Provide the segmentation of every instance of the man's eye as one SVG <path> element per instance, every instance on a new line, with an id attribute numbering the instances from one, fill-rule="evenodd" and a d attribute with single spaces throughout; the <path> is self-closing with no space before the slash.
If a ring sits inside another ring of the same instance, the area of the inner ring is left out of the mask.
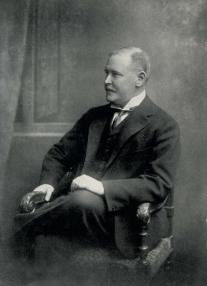
<path id="1" fill-rule="evenodd" d="M 113 72 L 112 75 L 114 77 L 118 77 L 120 75 L 117 73 Z"/>

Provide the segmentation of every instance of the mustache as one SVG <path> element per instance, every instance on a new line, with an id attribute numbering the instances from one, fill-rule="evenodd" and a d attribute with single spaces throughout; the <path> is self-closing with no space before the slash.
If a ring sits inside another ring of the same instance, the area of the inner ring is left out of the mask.
<path id="1" fill-rule="evenodd" d="M 117 91 L 110 86 L 106 85 L 105 85 L 105 89 L 106 91 L 110 91 L 114 92 Z"/>

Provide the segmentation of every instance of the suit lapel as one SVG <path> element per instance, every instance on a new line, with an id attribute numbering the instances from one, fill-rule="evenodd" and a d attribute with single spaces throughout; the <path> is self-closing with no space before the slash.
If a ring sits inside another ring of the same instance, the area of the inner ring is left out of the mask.
<path id="1" fill-rule="evenodd" d="M 136 133 L 140 132 L 146 125 L 148 122 L 154 111 L 153 108 L 154 104 L 153 103 L 148 96 L 146 96 L 142 103 L 132 111 L 128 117 L 120 124 L 124 124 L 123 125 L 118 136 L 119 136 L 116 147 L 114 148 L 111 156 L 108 162 L 107 161 L 106 169 L 107 169 L 116 157 L 127 140 Z"/>
<path id="2" fill-rule="evenodd" d="M 104 129 L 111 117 L 112 111 L 109 106 L 105 106 L 105 108 L 101 114 L 98 114 L 97 118 L 94 120 L 92 122 L 89 129 L 88 139 L 87 150 L 85 160 L 85 164 L 83 165 L 87 166 L 87 162 L 91 162 L 91 160 L 93 160 L 98 147 L 100 143 L 101 137 Z"/>
<path id="3" fill-rule="evenodd" d="M 132 111 L 128 117 L 121 123 L 123 125 L 120 130 L 118 136 L 117 144 L 113 150 L 109 160 L 106 165 L 106 170 L 110 165 L 116 157 L 127 140 L 136 133 L 140 131 L 145 127 L 148 122 L 149 118 L 153 113 L 153 107 L 154 105 L 147 95 L 142 103 Z M 107 123 L 111 120 L 113 111 L 110 108 L 108 104 L 98 115 L 96 119 L 92 121 L 89 129 L 87 149 L 84 166 L 84 169 L 87 168 L 87 164 L 94 160 L 97 149 L 100 143 L 101 137 L 104 129 Z M 111 134 L 112 135 L 117 132 L 116 127 Z"/>

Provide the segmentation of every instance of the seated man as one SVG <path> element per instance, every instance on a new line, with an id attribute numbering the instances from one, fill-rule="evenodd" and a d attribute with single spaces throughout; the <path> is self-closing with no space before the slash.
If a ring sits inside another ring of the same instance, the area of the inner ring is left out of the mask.
<path id="1" fill-rule="evenodd" d="M 173 189 L 176 168 L 179 152 L 179 130 L 177 124 L 173 118 L 152 102 L 150 98 L 146 95 L 145 86 L 148 80 L 150 71 L 150 65 L 148 57 L 144 51 L 137 47 L 121 48 L 111 53 L 105 67 L 105 82 L 106 100 L 110 103 L 103 106 L 92 108 L 81 117 L 70 131 L 56 144 L 49 150 L 44 159 L 39 186 L 32 191 L 45 195 L 45 202 L 33 212 L 27 213 L 17 213 L 16 218 L 16 233 L 20 243 L 23 243 L 22 237 L 33 238 L 39 234 L 64 234 L 70 240 L 87 241 L 91 244 L 106 246 L 114 245 L 127 257 L 135 257 L 137 253 L 137 233 L 136 208 L 140 203 L 147 202 L 160 205 L 165 203 L 169 192 Z M 152 236 L 151 247 L 156 244 L 165 231 L 166 213 L 160 211 L 153 223 L 155 224 Z"/>

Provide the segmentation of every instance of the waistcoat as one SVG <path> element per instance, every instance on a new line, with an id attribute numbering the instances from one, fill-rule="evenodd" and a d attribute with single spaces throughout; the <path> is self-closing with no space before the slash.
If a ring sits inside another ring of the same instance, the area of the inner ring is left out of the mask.
<path id="1" fill-rule="evenodd" d="M 106 124 L 102 133 L 99 144 L 98 145 L 95 152 L 90 161 L 91 162 L 85 162 L 81 173 L 84 174 L 91 176 L 97 179 L 97 180 L 101 180 L 101 179 L 105 173 L 106 167 L 107 164 L 112 153 L 114 149 L 117 145 L 117 141 L 119 140 L 120 133 L 123 127 L 123 125 L 124 121 L 120 123 L 117 127 L 112 130 L 110 124 L 111 126 L 111 117 Z"/>

